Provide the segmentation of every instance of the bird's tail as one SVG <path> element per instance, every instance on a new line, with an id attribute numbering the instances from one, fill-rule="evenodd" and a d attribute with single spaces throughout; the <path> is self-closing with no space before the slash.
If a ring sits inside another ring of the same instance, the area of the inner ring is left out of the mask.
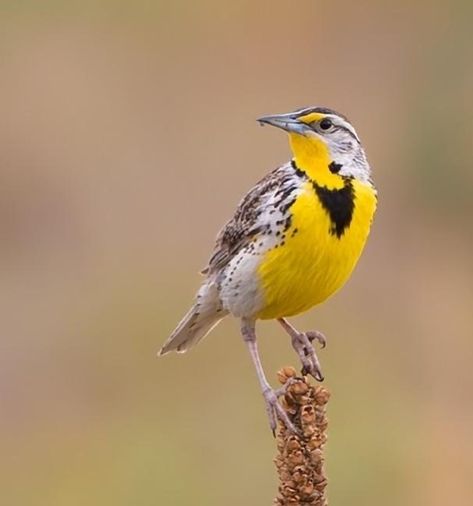
<path id="1" fill-rule="evenodd" d="M 228 314 L 228 311 L 224 310 L 219 299 L 216 287 L 213 285 L 203 285 L 198 294 L 195 303 L 183 318 L 162 347 L 158 354 L 160 356 L 165 354 L 171 351 L 184 352 L 196 344 L 210 332 L 220 321 L 224 317 Z"/>

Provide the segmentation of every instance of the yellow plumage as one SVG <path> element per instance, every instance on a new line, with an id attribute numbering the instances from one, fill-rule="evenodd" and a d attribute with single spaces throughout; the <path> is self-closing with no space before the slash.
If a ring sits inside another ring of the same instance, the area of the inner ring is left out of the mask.
<path id="1" fill-rule="evenodd" d="M 273 319 L 291 316 L 301 313 L 322 302 L 342 287 L 352 272 L 360 256 L 369 233 L 370 225 L 376 206 L 376 198 L 371 190 L 360 184 L 355 184 L 355 209 L 350 227 L 341 238 L 330 234 L 330 219 L 319 201 L 315 196 L 310 184 L 306 182 L 306 189 L 293 206 L 293 224 L 287 233 L 288 239 L 284 246 L 267 252 L 262 261 L 258 271 L 264 292 L 265 307 L 255 316 L 260 319 Z M 296 228 L 299 233 L 290 237 Z"/>

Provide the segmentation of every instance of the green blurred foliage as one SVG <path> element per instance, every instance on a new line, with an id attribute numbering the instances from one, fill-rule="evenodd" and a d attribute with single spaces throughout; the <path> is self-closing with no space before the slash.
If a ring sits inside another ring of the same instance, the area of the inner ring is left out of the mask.
<path id="1" fill-rule="evenodd" d="M 274 449 L 255 375 L 234 321 L 225 321 L 192 354 L 155 359 L 155 354 L 192 299 L 217 230 L 227 219 L 240 197 L 261 175 L 289 157 L 286 139 L 276 131 L 259 129 L 253 118 L 306 105 L 329 105 L 353 119 L 366 147 L 380 192 L 380 206 L 369 246 L 351 282 L 333 300 L 296 320 L 301 328 L 321 328 L 330 338 L 321 356 L 332 397 L 327 455 L 330 502 L 343 505 L 471 504 L 472 421 L 472 277 L 472 70 L 471 2 L 325 2 L 312 0 L 259 2 L 61 1 L 1 1 L 0 6 L 0 110 L 0 244 L 2 331 L 0 418 L 0 503 L 37 506 L 195 504 L 215 505 L 270 504 L 277 487 L 272 462 Z M 259 325 L 264 363 L 271 378 L 280 366 L 297 362 L 286 338 L 273 323 Z"/>

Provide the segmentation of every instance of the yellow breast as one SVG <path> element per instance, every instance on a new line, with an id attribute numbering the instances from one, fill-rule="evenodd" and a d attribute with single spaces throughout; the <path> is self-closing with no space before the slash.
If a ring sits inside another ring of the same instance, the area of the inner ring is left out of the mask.
<path id="1" fill-rule="evenodd" d="M 370 185 L 353 180 L 354 207 L 350 223 L 339 237 L 334 231 L 333 221 L 317 195 L 311 182 L 304 182 L 303 190 L 291 208 L 292 217 L 290 229 L 286 231 L 284 243 L 266 253 L 258 270 L 260 281 L 264 296 L 264 307 L 255 317 L 262 319 L 272 319 L 296 315 L 324 301 L 342 287 L 351 274 L 361 254 L 367 239 L 376 207 L 376 192 Z"/>

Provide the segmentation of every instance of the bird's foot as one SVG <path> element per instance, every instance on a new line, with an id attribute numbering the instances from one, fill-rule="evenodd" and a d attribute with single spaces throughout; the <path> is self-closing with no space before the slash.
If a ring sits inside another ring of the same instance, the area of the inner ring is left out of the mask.
<path id="1" fill-rule="evenodd" d="M 296 331 L 291 332 L 292 344 L 301 361 L 302 367 L 301 373 L 304 375 L 310 374 L 318 381 L 323 381 L 324 377 L 322 373 L 321 366 L 313 345 L 313 341 L 315 340 L 319 342 L 323 349 L 326 345 L 326 338 L 320 331 L 313 331 L 303 332 Z"/>
<path id="2" fill-rule="evenodd" d="M 289 379 L 284 386 L 278 389 L 273 389 L 269 387 L 263 391 L 263 396 L 265 401 L 270 427 L 274 437 L 276 433 L 277 421 L 278 417 L 290 431 L 295 434 L 299 433 L 294 425 L 289 418 L 288 414 L 281 405 L 278 398 L 286 394 L 287 387 L 293 382 Z"/>

